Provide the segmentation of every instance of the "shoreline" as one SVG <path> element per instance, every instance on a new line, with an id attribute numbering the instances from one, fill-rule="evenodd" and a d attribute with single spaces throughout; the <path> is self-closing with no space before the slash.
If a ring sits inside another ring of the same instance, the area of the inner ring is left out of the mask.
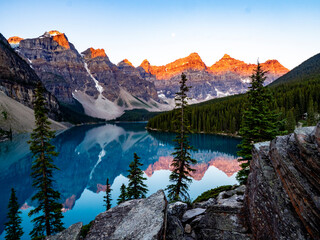
<path id="1" fill-rule="evenodd" d="M 236 138 L 243 138 L 240 135 L 228 133 L 223 133 L 211 132 L 207 133 L 209 132 L 191 132 L 191 134 L 208 134 L 215 135 L 224 136 Z M 169 132 L 176 133 L 168 130 L 163 130 L 152 128 L 146 127 L 144 128 L 151 131 L 162 132 Z"/>

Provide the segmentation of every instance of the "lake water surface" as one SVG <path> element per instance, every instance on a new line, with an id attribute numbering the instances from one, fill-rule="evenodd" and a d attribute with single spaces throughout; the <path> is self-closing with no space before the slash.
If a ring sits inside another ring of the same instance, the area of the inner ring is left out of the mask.
<path id="1" fill-rule="evenodd" d="M 60 171 L 55 172 L 54 177 L 56 181 L 55 187 L 61 194 L 61 201 L 63 205 L 65 228 L 81 220 L 85 225 L 95 218 L 97 214 L 105 210 L 103 199 L 105 189 L 106 179 L 110 179 L 112 191 L 112 206 L 116 205 L 122 183 L 127 184 L 127 173 L 128 167 L 133 158 L 133 153 L 136 152 L 143 164 L 142 169 L 147 179 L 148 195 L 166 187 L 169 183 L 170 165 L 174 148 L 173 142 L 174 134 L 170 133 L 149 132 L 145 130 L 145 123 L 116 124 L 85 125 L 71 128 L 57 135 L 53 142 L 60 155 L 54 160 Z M 10 197 L 11 187 L 15 188 L 22 213 L 24 235 L 23 239 L 29 239 L 29 233 L 33 227 L 27 214 L 37 204 L 30 199 L 36 193 L 32 187 L 32 180 L 30 176 L 32 161 L 28 143 L 29 135 L 25 134 L 14 138 L 12 142 L 0 142 L 0 239 L 4 239 L 4 224 L 6 220 L 8 201 Z M 236 184 L 235 173 L 240 169 L 236 159 L 237 145 L 241 140 L 234 138 L 221 136 L 201 134 L 191 134 L 190 139 L 191 144 L 195 149 L 192 153 L 192 157 L 198 160 L 198 164 L 193 167 L 197 170 L 193 175 L 193 181 L 189 189 L 190 196 L 193 200 L 200 194 L 205 191 L 221 185 Z"/>

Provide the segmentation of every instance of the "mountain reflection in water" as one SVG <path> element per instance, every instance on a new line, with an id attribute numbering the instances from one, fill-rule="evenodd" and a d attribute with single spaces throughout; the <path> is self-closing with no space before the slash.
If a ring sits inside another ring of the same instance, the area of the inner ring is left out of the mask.
<path id="1" fill-rule="evenodd" d="M 115 207 L 122 183 L 128 183 L 126 178 L 128 167 L 133 158 L 133 152 L 137 153 L 143 164 L 142 168 L 147 178 L 148 196 L 160 188 L 164 189 L 169 182 L 170 168 L 174 146 L 173 139 L 175 135 L 171 133 L 149 132 L 145 130 L 145 123 L 118 124 L 85 125 L 72 128 L 57 135 L 53 142 L 59 155 L 54 161 L 60 171 L 54 172 L 55 187 L 61 194 L 61 201 L 64 207 L 64 222 L 66 227 L 81 220 L 85 224 L 92 220 L 99 213 L 105 210 L 102 201 L 105 189 L 105 183 L 107 178 L 111 181 L 113 205 Z M 193 167 L 197 170 L 192 176 L 194 180 L 190 187 L 190 197 L 194 199 L 203 192 L 216 186 L 236 183 L 235 174 L 239 169 L 236 153 L 239 139 L 222 136 L 199 134 L 190 134 L 190 143 L 195 149 L 191 154 L 199 163 Z M 28 133 L 14 138 L 12 142 L 6 142 L 0 143 L 0 185 L 1 189 L 0 202 L 0 239 L 4 239 L 3 231 L 6 220 L 7 206 L 10 195 L 10 191 L 12 187 L 16 189 L 18 200 L 22 211 L 23 225 L 25 233 L 24 239 L 28 239 L 28 234 L 32 227 L 27 214 L 36 204 L 31 199 L 35 192 L 32 186 L 32 180 L 30 176 L 32 160 L 28 145 L 26 141 L 30 139 Z"/>

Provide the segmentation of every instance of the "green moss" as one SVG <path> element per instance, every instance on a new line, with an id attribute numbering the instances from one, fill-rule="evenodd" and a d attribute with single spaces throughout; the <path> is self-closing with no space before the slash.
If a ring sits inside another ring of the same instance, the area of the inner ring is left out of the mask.
<path id="1" fill-rule="evenodd" d="M 89 224 L 85 225 L 81 228 L 80 234 L 82 238 L 85 238 L 89 231 L 92 225 L 92 221 L 93 222 L 92 220 Z"/>
<path id="2" fill-rule="evenodd" d="M 197 197 L 193 203 L 206 201 L 211 198 L 216 198 L 221 192 L 231 190 L 233 186 L 231 185 L 223 185 L 225 186 L 220 186 L 216 188 L 212 189 L 202 193 L 202 194 Z"/>

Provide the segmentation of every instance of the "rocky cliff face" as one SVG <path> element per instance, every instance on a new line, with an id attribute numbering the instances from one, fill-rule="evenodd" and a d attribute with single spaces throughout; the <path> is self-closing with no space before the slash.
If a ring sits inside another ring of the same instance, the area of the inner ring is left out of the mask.
<path id="1" fill-rule="evenodd" d="M 21 40 L 19 46 L 15 49 L 20 55 L 28 61 L 37 74 L 41 79 L 47 89 L 57 97 L 59 101 L 73 105 L 74 101 L 72 94 L 74 90 L 82 91 L 86 94 L 96 99 L 98 95 L 98 92 L 85 67 L 81 56 L 63 33 L 56 31 L 50 31 L 37 38 Z"/>
<path id="2" fill-rule="evenodd" d="M 109 58 L 108 58 L 103 49 L 96 49 L 90 48 L 83 52 L 82 52 L 85 62 L 86 62 L 91 73 L 103 88 L 102 95 L 113 102 L 117 99 L 117 102 L 123 101 L 126 99 L 118 99 L 120 95 L 120 90 L 123 89 L 131 94 L 136 97 L 141 98 L 147 101 L 151 99 L 158 100 L 157 93 L 154 84 L 141 78 L 139 72 L 134 68 L 130 62 L 126 59 L 119 63 L 117 66 L 110 62 Z"/>
<path id="3" fill-rule="evenodd" d="M 315 127 L 297 129 L 293 134 L 285 136 L 278 137 L 272 141 L 255 145 L 253 152 L 253 160 L 251 163 L 251 172 L 249 176 L 246 203 L 252 230 L 256 239 L 320 239 L 320 232 L 319 228 L 320 216 L 320 161 L 320 123 Z"/>
<path id="4" fill-rule="evenodd" d="M 35 88 L 37 84 L 40 80 L 36 73 L 30 67 L 10 46 L 6 39 L 0 34 L 0 90 L 4 92 L 8 96 L 28 107 L 33 108 L 33 103 L 35 95 Z M 56 99 L 53 95 L 46 91 L 45 96 L 47 100 L 47 107 L 49 110 L 49 115 L 51 118 L 58 119 L 60 118 L 60 112 L 58 103 Z"/>

